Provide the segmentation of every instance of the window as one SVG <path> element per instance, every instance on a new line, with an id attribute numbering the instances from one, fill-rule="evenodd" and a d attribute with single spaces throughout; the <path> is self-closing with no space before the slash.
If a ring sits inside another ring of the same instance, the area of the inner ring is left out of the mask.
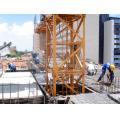
<path id="1" fill-rule="evenodd" d="M 114 40 L 120 40 L 120 38 L 114 38 Z"/>
<path id="2" fill-rule="evenodd" d="M 120 45 L 120 43 L 114 43 L 114 45 Z"/>

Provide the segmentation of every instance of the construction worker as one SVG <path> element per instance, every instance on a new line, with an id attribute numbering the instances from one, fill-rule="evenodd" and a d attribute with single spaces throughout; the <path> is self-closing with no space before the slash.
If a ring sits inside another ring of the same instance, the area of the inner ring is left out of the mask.
<path id="1" fill-rule="evenodd" d="M 12 63 L 8 63 L 8 68 L 9 68 L 11 72 L 16 72 L 16 65 Z"/>
<path id="2" fill-rule="evenodd" d="M 113 64 L 107 63 L 105 64 L 104 64 L 102 68 L 102 72 L 97 82 L 101 81 L 101 80 L 105 74 L 106 72 L 107 69 L 109 71 L 109 75 L 107 77 L 109 78 L 110 84 L 111 85 L 113 81 L 114 77 L 115 66 Z"/>

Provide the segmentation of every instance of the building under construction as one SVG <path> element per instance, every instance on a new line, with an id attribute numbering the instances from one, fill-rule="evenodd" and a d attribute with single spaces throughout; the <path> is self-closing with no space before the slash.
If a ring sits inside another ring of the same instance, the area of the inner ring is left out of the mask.
<path id="1" fill-rule="evenodd" d="M 17 104 L 22 103 L 27 103 L 54 104 L 59 103 L 70 104 L 91 103 L 95 103 L 102 104 L 100 103 L 113 104 L 120 103 L 119 95 L 120 91 L 120 86 L 119 71 L 120 70 L 116 69 L 115 73 L 117 77 L 114 78 L 112 85 L 108 85 L 109 79 L 106 74 L 103 79 L 103 83 L 97 84 L 97 80 L 102 67 L 101 65 L 97 65 L 96 72 L 93 71 L 89 73 L 88 70 L 88 65 L 89 61 L 87 61 L 86 57 L 89 52 L 85 52 L 89 50 L 91 54 L 88 56 L 95 57 L 99 54 L 97 54 L 99 48 L 96 50 L 97 52 L 91 52 L 95 47 L 91 49 L 89 47 L 88 42 L 91 43 L 90 41 L 87 41 L 100 36 L 98 35 L 86 38 L 86 32 L 88 35 L 88 26 L 91 30 L 89 18 L 86 24 L 86 16 L 88 15 L 82 14 L 49 14 L 45 15 L 41 15 L 40 22 L 38 23 L 35 22 L 33 40 L 34 38 L 33 46 L 34 52 L 29 53 L 31 57 L 29 59 L 25 59 L 27 67 L 19 67 L 19 70 L 16 65 L 17 70 L 13 72 L 10 71 L 8 65 L 7 61 L 5 65 L 5 60 L 2 61 L 0 65 L 0 103 L 13 103 Z M 95 45 L 100 41 L 96 40 L 95 44 Z M 6 66 L 6 70 L 3 69 L 4 66 Z M 99 32 L 94 29 L 95 33 Z M 12 63 L 16 63 L 12 61 Z"/>
<path id="2" fill-rule="evenodd" d="M 34 31 L 34 38 L 38 37 L 36 43 L 39 42 L 37 45 L 39 49 L 38 51 L 36 50 L 39 54 L 42 54 L 42 66 L 44 66 L 45 70 L 44 74 L 45 74 L 43 78 L 44 84 L 39 81 L 39 84 L 43 85 L 45 87 L 45 91 L 52 97 L 53 96 L 54 98 L 61 99 L 61 95 L 70 97 L 72 101 L 72 103 L 82 103 L 82 101 L 78 101 L 83 97 L 84 93 L 89 93 L 91 94 L 86 94 L 85 100 L 92 96 L 95 98 L 96 96 L 96 100 L 97 102 L 100 97 L 101 99 L 101 91 L 113 94 L 115 93 L 119 93 L 119 84 L 117 83 L 119 78 L 115 78 L 114 82 L 115 86 L 109 87 L 111 86 L 103 85 L 97 85 L 96 82 L 97 79 L 99 74 L 98 74 L 93 77 L 91 77 L 87 76 L 86 65 L 86 34 L 85 36 L 86 30 L 86 15 L 84 14 L 52 14 L 48 15 L 41 15 L 41 19 L 39 24 L 35 24 Z M 107 103 L 115 103 L 112 101 L 110 101 L 106 95 L 102 95 L 103 99 L 102 101 L 106 100 Z M 106 83 L 108 80 L 106 77 L 105 79 Z M 109 98 L 112 98 L 111 95 L 109 95 Z M 96 102 L 94 101 L 93 101 L 94 104 Z M 92 103 L 93 102 L 88 102 L 88 103 Z M 103 102 L 98 102 L 101 103 L 105 103 Z M 91 54 L 91 56 L 93 55 L 95 54 Z M 102 68 L 98 68 L 98 70 L 100 69 Z M 78 100 L 77 102 L 74 101 Z M 34 41 L 36 40 L 35 38 Z"/>

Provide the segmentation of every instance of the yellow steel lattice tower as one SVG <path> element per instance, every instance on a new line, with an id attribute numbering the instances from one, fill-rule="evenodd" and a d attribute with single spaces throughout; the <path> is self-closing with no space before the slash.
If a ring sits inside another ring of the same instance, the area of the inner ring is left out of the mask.
<path id="1" fill-rule="evenodd" d="M 46 88 L 49 93 L 54 96 L 56 96 L 57 87 L 57 84 L 61 84 L 62 86 L 61 90 L 61 94 L 74 94 L 78 93 L 78 83 L 81 82 L 82 86 L 82 93 L 85 93 L 85 45 L 85 15 L 83 14 L 55 14 L 51 15 L 46 15 L 45 19 L 36 27 L 35 31 L 36 33 L 40 33 L 42 32 L 46 33 L 45 48 L 45 58 L 46 78 Z"/>

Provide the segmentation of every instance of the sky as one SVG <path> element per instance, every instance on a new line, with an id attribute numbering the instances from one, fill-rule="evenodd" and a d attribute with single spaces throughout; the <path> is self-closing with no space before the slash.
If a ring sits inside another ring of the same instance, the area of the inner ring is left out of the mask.
<path id="1" fill-rule="evenodd" d="M 15 46 L 16 46 L 17 50 L 23 51 L 26 50 L 31 51 L 33 47 L 33 40 L 34 20 L 34 16 L 36 15 L 32 14 L 0 14 L 0 45 L 1 45 L 5 42 L 12 42 L 12 45 Z"/>
<path id="2" fill-rule="evenodd" d="M 34 30 L 33 32 L 34 28 L 34 16 L 36 15 L 32 14 L 0 14 L 0 45 L 1 45 L 5 42 L 12 42 L 12 45 L 15 46 L 16 46 L 17 50 L 22 51 L 26 50 L 31 51 L 33 48 L 33 36 Z M 116 14 L 110 14 L 110 16 L 116 16 L 120 17 L 120 15 Z M 39 19 L 39 15 L 37 15 L 37 22 Z"/>

